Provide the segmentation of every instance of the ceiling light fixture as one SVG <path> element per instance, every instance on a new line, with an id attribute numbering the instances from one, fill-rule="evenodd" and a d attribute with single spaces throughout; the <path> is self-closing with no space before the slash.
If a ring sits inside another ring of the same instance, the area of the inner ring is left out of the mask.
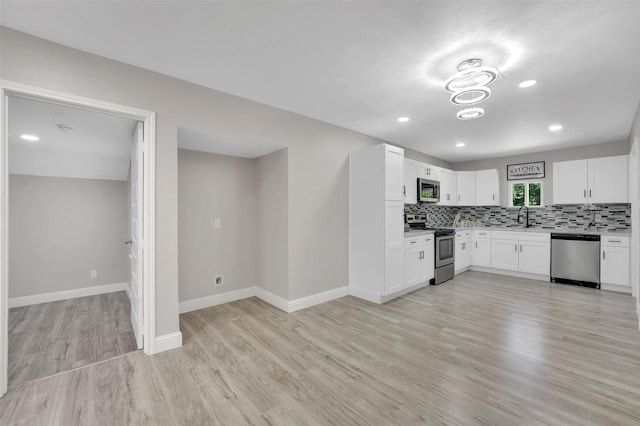
<path id="1" fill-rule="evenodd" d="M 21 137 L 20 138 L 26 141 L 38 141 L 39 139 L 39 137 L 35 135 L 27 134 L 23 134 L 19 136 Z"/>
<path id="2" fill-rule="evenodd" d="M 399 122 L 408 122 L 410 120 L 409 117 L 401 117 L 396 120 Z"/>
<path id="3" fill-rule="evenodd" d="M 471 58 L 460 63 L 457 68 L 458 72 L 451 76 L 445 83 L 444 88 L 447 92 L 451 93 L 450 100 L 454 105 L 471 106 L 487 100 L 491 95 L 491 91 L 488 86 L 495 82 L 501 75 L 498 69 L 490 67 L 483 66 L 483 60 L 476 58 Z M 458 119 L 465 120 L 475 119 L 484 115 L 484 108 L 471 107 L 460 111 L 456 115 Z"/>
<path id="4" fill-rule="evenodd" d="M 550 131 L 555 132 L 562 130 L 563 126 L 559 124 L 552 124 L 554 125 L 550 125 L 549 128 Z"/>
<path id="5" fill-rule="evenodd" d="M 465 145 L 465 143 L 459 142 L 461 143 L 456 143 L 455 147 L 456 146 L 458 148 L 464 147 Z"/>
<path id="6" fill-rule="evenodd" d="M 479 118 L 483 116 L 484 114 L 484 109 L 479 107 L 474 107 L 472 108 L 468 108 L 458 111 L 457 115 L 456 115 L 458 119 L 463 120 L 469 120 Z"/>
<path id="7" fill-rule="evenodd" d="M 521 82 L 518 86 L 521 88 L 527 88 L 531 87 L 537 83 L 537 81 L 535 80 L 528 80 Z"/>

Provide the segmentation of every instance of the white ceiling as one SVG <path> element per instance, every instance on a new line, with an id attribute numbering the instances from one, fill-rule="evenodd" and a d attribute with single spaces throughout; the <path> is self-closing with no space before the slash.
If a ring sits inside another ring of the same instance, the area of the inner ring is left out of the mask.
<path id="1" fill-rule="evenodd" d="M 412 2 L 309 1 L 291 2 L 216 2 L 10 1 L 0 1 L 0 21 L 3 25 L 79 49 L 221 90 L 391 141 L 453 162 L 627 139 L 640 96 L 640 2 L 436 1 Z M 477 120 L 459 122 L 442 86 L 461 60 L 479 56 L 487 65 L 498 67 L 506 77 L 492 85 L 493 95 L 485 104 L 486 116 Z M 529 89 L 518 89 L 518 82 L 535 78 L 539 84 Z M 561 123 L 565 128 L 559 133 L 548 132 L 550 123 Z M 412 120 L 403 124 L 396 121 L 396 117 L 409 116 Z M 466 148 L 455 149 L 455 142 L 466 142 Z"/>
<path id="2" fill-rule="evenodd" d="M 130 119 L 52 103 L 17 97 L 10 97 L 8 111 L 9 149 L 9 173 L 14 174 L 61 177 L 118 180 L 127 181 L 134 132 L 136 121 Z M 62 132 L 56 124 L 65 124 L 75 128 L 75 132 L 69 133 Z M 23 133 L 39 136 L 39 141 L 24 141 L 20 137 Z"/>

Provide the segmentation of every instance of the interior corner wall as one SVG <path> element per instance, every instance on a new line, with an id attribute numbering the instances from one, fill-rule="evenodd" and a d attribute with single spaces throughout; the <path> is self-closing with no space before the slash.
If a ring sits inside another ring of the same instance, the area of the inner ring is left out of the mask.
<path id="1" fill-rule="evenodd" d="M 289 252 L 288 212 L 289 204 L 288 159 L 288 151 L 286 148 L 270 154 L 257 158 L 256 163 L 257 178 L 255 182 L 257 209 L 256 207 L 257 241 L 258 278 L 257 285 L 261 288 L 284 299 L 289 301 L 289 270 L 288 266 Z"/>
<path id="2" fill-rule="evenodd" d="M 15 175 L 9 176 L 9 297 L 14 298 L 129 281 L 129 247 L 123 243 L 128 238 L 129 220 L 127 213 L 128 204 L 126 182 L 110 180 L 84 179 Z M 90 270 L 98 270 L 97 278 L 90 278 Z"/>
<path id="3" fill-rule="evenodd" d="M 257 269 L 256 216 L 258 209 L 256 198 L 256 160 L 189 150 L 178 149 L 178 231 L 179 301 L 185 301 L 255 286 Z M 223 285 L 215 286 L 214 281 L 216 275 L 223 275 Z M 215 219 L 220 219 L 221 227 L 217 230 L 214 225 Z"/>
<path id="4" fill-rule="evenodd" d="M 507 165 L 541 161 L 545 161 L 545 178 L 541 179 L 543 183 L 543 199 L 544 205 L 553 205 L 553 163 L 559 161 L 566 161 L 629 154 L 629 142 L 625 140 L 617 142 L 597 144 L 577 147 L 526 154 L 473 161 L 454 163 L 453 168 L 457 171 L 494 169 L 498 170 L 500 182 L 500 198 L 502 206 L 508 206 L 509 200 L 509 192 L 507 183 L 506 172 Z"/>
<path id="5" fill-rule="evenodd" d="M 628 142 L 628 149 L 630 150 L 635 147 L 635 168 L 636 176 L 632 177 L 636 180 L 634 184 L 629 185 L 630 192 L 629 197 L 631 204 L 632 226 L 631 263 L 632 267 L 631 272 L 631 276 L 632 286 L 635 290 L 635 294 L 637 298 L 637 307 L 640 308 L 640 227 L 640 182 L 639 178 L 640 170 L 640 102 L 639 104 L 632 125 Z"/>

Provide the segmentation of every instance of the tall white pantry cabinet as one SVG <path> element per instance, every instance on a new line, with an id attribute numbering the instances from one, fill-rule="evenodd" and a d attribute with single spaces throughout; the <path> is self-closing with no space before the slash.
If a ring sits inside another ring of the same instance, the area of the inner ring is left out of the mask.
<path id="1" fill-rule="evenodd" d="M 351 294 L 378 303 L 384 302 L 386 296 L 404 288 L 403 250 L 404 241 L 404 149 L 386 144 L 381 144 L 350 154 L 350 169 L 349 254 L 349 284 Z"/>

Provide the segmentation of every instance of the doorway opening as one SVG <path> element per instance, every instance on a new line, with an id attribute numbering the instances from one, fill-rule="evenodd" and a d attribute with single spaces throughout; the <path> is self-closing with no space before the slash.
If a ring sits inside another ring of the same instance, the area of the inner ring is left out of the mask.
<path id="1" fill-rule="evenodd" d="M 149 355 L 155 352 L 154 272 L 155 254 L 155 201 L 155 114 L 151 112 L 3 81 L 0 86 L 2 98 L 0 185 L 2 191 L 0 265 L 0 395 L 5 393 L 11 379 L 12 385 L 86 365 L 141 348 Z M 98 129 L 126 129 L 126 139 L 110 143 L 93 132 L 90 141 L 81 129 Z M 24 112 L 48 112 L 43 129 L 27 133 L 22 124 L 35 126 L 38 121 Z M 15 373 L 22 368 L 28 370 L 28 374 Z M 54 136 L 67 136 L 56 142 Z M 39 132 L 45 136 L 36 141 Z"/>

